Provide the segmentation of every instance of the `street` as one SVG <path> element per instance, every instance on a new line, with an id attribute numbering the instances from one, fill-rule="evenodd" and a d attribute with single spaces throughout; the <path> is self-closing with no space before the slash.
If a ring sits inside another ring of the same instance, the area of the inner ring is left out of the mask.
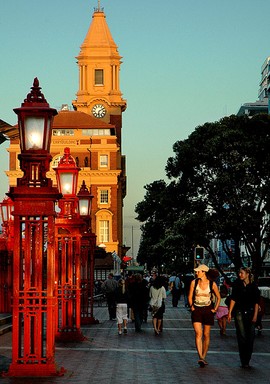
<path id="1" fill-rule="evenodd" d="M 189 384 L 220 383 L 224 384 L 241 383 L 249 383 L 270 384 L 269 370 L 270 366 L 270 318 L 269 314 L 264 317 L 262 336 L 256 336 L 253 356 L 251 362 L 252 369 L 246 370 L 240 368 L 234 325 L 233 321 L 228 327 L 227 336 L 221 337 L 217 323 L 212 329 L 210 347 L 207 358 L 209 365 L 204 368 L 200 368 L 197 363 L 198 359 L 194 344 L 194 334 L 190 319 L 190 313 L 184 306 L 182 299 L 178 308 L 172 308 L 170 295 L 167 299 L 163 333 L 155 337 L 149 313 L 148 322 L 143 324 L 143 333 L 135 333 L 133 323 L 129 322 L 127 335 L 118 335 L 116 322 L 108 320 L 108 311 L 105 305 L 94 308 L 94 315 L 101 323 L 81 328 L 87 339 L 80 343 L 57 344 L 55 360 L 59 368 L 63 367 L 65 371 L 64 376 L 47 378 L 16 378 L 2 377 L 0 381 L 4 384 L 12 383 L 71 384 L 86 384 L 90 383 L 111 384 L 120 384 L 129 382 L 133 384 L 166 383 L 174 384 L 178 383 Z M 11 332 L 0 337 L 1 342 L 0 349 L 2 370 L 7 368 L 11 355 Z"/>

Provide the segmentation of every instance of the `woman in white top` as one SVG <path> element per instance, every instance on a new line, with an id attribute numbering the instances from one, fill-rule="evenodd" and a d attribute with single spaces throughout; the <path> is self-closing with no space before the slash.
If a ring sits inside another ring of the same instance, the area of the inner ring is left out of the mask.
<path id="1" fill-rule="evenodd" d="M 162 278 L 158 275 L 155 280 L 154 280 L 149 292 L 150 300 L 149 304 L 152 309 L 152 313 L 153 325 L 155 333 L 155 335 L 159 335 L 161 331 L 161 327 L 163 318 L 163 315 L 165 311 L 165 305 L 164 301 L 166 297 L 166 291 L 164 286 L 163 285 Z"/>
<path id="2" fill-rule="evenodd" d="M 220 294 L 216 283 L 209 280 L 207 274 L 209 269 L 206 265 L 202 264 L 193 270 L 196 272 L 196 279 L 191 282 L 189 294 L 188 298 L 191 311 L 192 322 L 195 333 L 195 343 L 199 357 L 198 365 L 199 364 L 201 368 L 208 364 L 206 358 L 210 342 L 210 334 L 211 326 L 214 325 L 214 314 L 215 314 L 220 302 Z M 211 297 L 213 293 L 216 297 L 214 309 L 213 307 Z"/>

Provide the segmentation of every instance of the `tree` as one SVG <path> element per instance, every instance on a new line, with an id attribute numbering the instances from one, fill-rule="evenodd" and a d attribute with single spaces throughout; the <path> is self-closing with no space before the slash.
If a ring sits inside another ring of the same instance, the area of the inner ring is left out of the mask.
<path id="1" fill-rule="evenodd" d="M 168 177 L 177 179 L 179 183 L 185 182 L 189 207 L 193 213 L 200 213 L 196 207 L 200 206 L 200 211 L 208 225 L 205 246 L 212 253 L 208 242 L 210 235 L 221 240 L 226 250 L 226 240 L 233 239 L 235 244 L 235 251 L 232 257 L 237 268 L 241 265 L 240 242 L 243 242 L 251 257 L 253 268 L 257 274 L 260 273 L 261 266 L 269 248 L 269 199 L 270 173 L 270 154 L 269 150 L 270 138 L 270 119 L 268 115 L 257 115 L 252 118 L 232 116 L 224 118 L 218 122 L 205 124 L 196 128 L 187 140 L 175 143 L 174 147 L 175 157 L 168 159 L 166 169 Z"/>
<path id="2" fill-rule="evenodd" d="M 167 160 L 166 172 L 170 181 L 167 185 L 164 181 L 155 182 L 146 187 L 147 193 L 144 201 L 137 205 L 138 220 L 144 222 L 141 246 L 147 244 L 147 249 L 162 248 L 163 258 L 168 257 L 168 247 L 171 253 L 177 254 L 177 249 L 186 250 L 197 244 L 205 247 L 218 267 L 214 251 L 211 247 L 211 239 L 221 239 L 224 249 L 231 258 L 236 267 L 241 266 L 242 262 L 240 251 L 240 244 L 244 244 L 247 251 L 250 256 L 255 273 L 259 274 L 264 259 L 268 251 L 270 238 L 269 233 L 270 224 L 269 220 L 270 154 L 269 148 L 270 140 L 270 119 L 268 115 L 257 115 L 252 118 L 232 116 L 223 118 L 218 122 L 204 124 L 196 128 L 194 132 L 185 140 L 176 142 L 173 147 L 175 155 Z M 232 254 L 228 244 L 228 240 L 233 240 L 235 245 Z M 157 237 L 148 235 L 153 230 L 159 233 Z M 171 250 L 174 243 L 175 249 Z"/>
<path id="3" fill-rule="evenodd" d="M 163 199 L 164 193 L 166 189 L 166 182 L 161 180 L 145 186 L 146 194 L 143 201 L 137 204 L 135 210 L 138 214 L 137 219 L 142 222 L 146 222 L 141 226 L 142 232 L 141 242 L 137 258 L 137 260 L 142 264 L 147 263 L 150 269 L 154 267 L 161 268 L 162 261 L 164 257 L 163 248 L 160 243 L 160 239 L 164 238 L 165 226 L 165 215 L 164 209 L 166 209 Z"/>

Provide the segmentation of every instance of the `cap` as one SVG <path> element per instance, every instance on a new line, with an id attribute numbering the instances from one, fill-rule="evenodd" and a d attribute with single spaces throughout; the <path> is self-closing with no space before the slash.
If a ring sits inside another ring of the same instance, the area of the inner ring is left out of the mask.
<path id="1" fill-rule="evenodd" d="M 209 271 L 209 267 L 204 264 L 199 265 L 197 268 L 194 268 L 194 271 L 198 272 L 196 271 L 202 271 L 207 272 Z"/>

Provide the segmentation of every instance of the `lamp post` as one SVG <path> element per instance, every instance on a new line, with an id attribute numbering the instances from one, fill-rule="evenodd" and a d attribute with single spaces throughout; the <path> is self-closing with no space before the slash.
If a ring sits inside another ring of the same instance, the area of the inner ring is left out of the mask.
<path id="1" fill-rule="evenodd" d="M 14 209 L 14 205 L 12 199 L 6 196 L 0 204 L 1 212 L 3 235 L 7 242 L 7 248 L 9 252 L 13 252 L 14 243 L 13 239 L 14 235 L 14 222 L 12 213 Z"/>
<path id="2" fill-rule="evenodd" d="M 3 233 L 1 237 L 1 255 L 0 266 L 1 264 L 0 273 L 0 312 L 9 313 L 11 312 L 11 304 L 12 280 L 12 264 L 14 241 L 14 224 L 12 212 L 13 212 L 14 206 L 13 202 L 10 197 L 6 197 L 0 204 L 1 212 L 2 223 Z"/>
<path id="3" fill-rule="evenodd" d="M 0 203 L 2 223 L 3 233 L 1 237 L 1 249 L 0 272 L 0 312 L 5 313 L 11 313 L 11 306 L 12 278 L 12 264 L 14 241 L 14 226 L 13 215 L 10 213 L 13 212 L 14 206 L 11 198 L 6 198 Z"/>
<path id="4" fill-rule="evenodd" d="M 79 209 L 80 217 L 84 220 L 85 224 L 85 228 L 82 235 L 81 260 L 82 272 L 82 295 L 81 318 L 82 324 L 96 324 L 100 322 L 96 319 L 95 319 L 93 314 L 94 296 L 94 275 L 95 257 L 96 239 L 96 235 L 92 233 L 91 226 L 91 211 L 92 199 L 93 197 L 86 186 L 85 181 L 83 181 L 79 192 L 77 196 L 79 200 Z"/>
<path id="5" fill-rule="evenodd" d="M 60 375 L 61 371 L 57 369 L 55 362 L 55 306 L 56 302 L 54 294 L 55 268 L 55 203 L 60 197 L 58 190 L 52 186 L 52 180 L 46 177 L 51 159 L 50 150 L 51 133 L 53 116 L 58 112 L 54 109 L 50 108 L 39 86 L 39 80 L 35 78 L 30 92 L 20 107 L 14 110 L 18 117 L 18 123 L 21 152 L 18 156 L 23 177 L 17 179 L 17 187 L 11 187 L 8 195 L 14 203 L 14 239 L 13 262 L 13 320 L 12 343 L 12 360 L 7 376 L 45 376 Z"/>
<path id="6" fill-rule="evenodd" d="M 80 217 L 78 211 L 78 198 L 76 195 L 78 180 L 78 175 L 80 168 L 76 166 L 76 162 L 70 153 L 70 148 L 64 148 L 64 154 L 55 170 L 58 187 L 63 196 L 59 202 L 60 212 L 56 220 L 57 237 L 56 250 L 56 280 L 58 296 L 58 309 L 56 319 L 56 324 L 57 328 L 56 335 L 56 340 L 61 341 L 81 341 L 85 339 L 81 331 L 81 263 L 80 259 L 81 249 L 81 232 L 85 222 Z"/>

